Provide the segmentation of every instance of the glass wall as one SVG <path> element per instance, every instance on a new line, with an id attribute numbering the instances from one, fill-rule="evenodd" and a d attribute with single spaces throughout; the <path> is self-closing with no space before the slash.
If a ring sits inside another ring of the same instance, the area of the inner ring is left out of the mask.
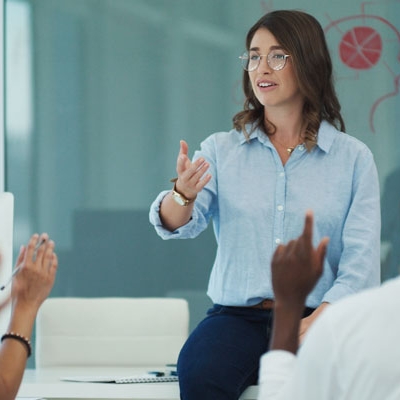
<path id="1" fill-rule="evenodd" d="M 66 1 L 48 0 L 23 1 L 6 0 L 7 87 L 6 94 L 7 189 L 15 194 L 15 253 L 34 231 L 47 231 L 56 242 L 60 265 L 52 296 L 183 296 L 190 301 L 191 329 L 203 315 L 210 302 L 205 293 L 216 245 L 211 228 L 195 240 L 165 242 L 158 237 L 148 220 L 149 206 L 159 191 L 171 187 L 170 179 L 176 175 L 175 164 L 181 138 L 187 139 L 192 153 L 204 137 L 216 130 L 230 129 L 232 116 L 240 108 L 242 101 L 240 90 L 241 67 L 238 58 L 243 49 L 245 31 L 261 13 L 259 5 L 248 8 L 244 0 L 229 4 L 224 1 L 70 0 Z"/>
<path id="2" fill-rule="evenodd" d="M 181 138 L 187 140 L 191 154 L 206 136 L 216 131 L 231 129 L 231 118 L 242 106 L 240 54 L 243 50 L 246 31 L 264 12 L 278 7 L 269 1 L 229 0 L 5 0 L 6 83 L 6 189 L 15 194 L 15 251 L 34 232 L 47 231 L 56 241 L 60 264 L 57 281 L 51 296 L 184 296 L 190 300 L 192 329 L 210 303 L 205 293 L 216 245 L 211 228 L 194 240 L 164 242 L 157 236 L 148 221 L 149 206 L 160 190 L 170 188 Z M 396 119 L 400 105 L 399 85 L 400 23 L 392 17 L 400 14 L 400 0 L 370 3 L 341 1 L 335 3 L 304 0 L 301 8 L 315 15 L 324 27 L 333 56 L 338 90 L 348 131 L 366 143 L 375 155 L 381 181 L 383 226 L 382 245 L 382 279 L 398 275 L 400 260 L 400 144 L 399 125 Z M 376 48 L 377 56 L 371 63 L 362 60 L 356 65 L 340 53 L 345 41 L 361 33 L 366 38 L 370 35 L 379 36 L 381 45 Z M 279 2 L 279 8 L 299 8 L 295 0 Z"/>

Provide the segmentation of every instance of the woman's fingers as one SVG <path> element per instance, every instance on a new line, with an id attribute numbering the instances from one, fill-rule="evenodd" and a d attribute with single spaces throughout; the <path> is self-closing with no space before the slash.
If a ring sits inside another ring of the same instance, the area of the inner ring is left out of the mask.
<path id="1" fill-rule="evenodd" d="M 188 198 L 195 198 L 197 195 L 211 179 L 211 175 L 206 173 L 210 165 L 205 159 L 201 157 L 193 162 L 192 163 L 188 156 L 188 145 L 184 140 L 180 140 L 180 149 L 177 160 L 177 165 L 176 169 L 178 176 L 175 185 L 177 191 Z"/>
<path id="2" fill-rule="evenodd" d="M 185 140 L 180 140 L 180 149 L 179 156 L 182 155 L 188 156 L 188 145 Z"/>
<path id="3" fill-rule="evenodd" d="M 180 150 L 178 156 L 177 162 L 177 166 L 176 170 L 177 170 L 178 177 L 187 170 L 191 166 L 191 162 L 188 156 L 188 147 L 187 143 L 183 140 L 181 140 L 180 143 Z"/>
<path id="4" fill-rule="evenodd" d="M 43 256 L 47 247 L 49 238 L 47 233 L 42 233 L 36 243 L 34 250 L 33 257 L 33 261 L 38 263 L 38 265 L 42 264 L 43 260 Z"/>
<path id="5" fill-rule="evenodd" d="M 35 249 L 39 239 L 39 235 L 36 233 L 32 235 L 28 243 L 26 248 L 25 255 L 24 259 L 25 263 L 32 261 L 33 261 L 34 256 L 35 252 Z"/>
<path id="6" fill-rule="evenodd" d="M 54 256 L 54 249 L 55 245 L 54 241 L 50 240 L 47 245 L 45 251 L 44 257 L 44 261 L 43 265 L 47 268 L 50 269 L 55 261 Z"/>

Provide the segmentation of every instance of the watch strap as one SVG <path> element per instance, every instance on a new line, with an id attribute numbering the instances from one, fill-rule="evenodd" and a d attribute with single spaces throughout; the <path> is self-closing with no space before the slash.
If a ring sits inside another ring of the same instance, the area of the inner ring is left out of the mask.
<path id="1" fill-rule="evenodd" d="M 174 186 L 172 191 L 172 195 L 174 199 L 178 204 L 183 206 L 187 206 L 191 203 L 194 202 L 195 198 L 193 199 L 189 199 L 187 198 L 182 194 L 176 190 L 176 183 L 175 181 Z"/>

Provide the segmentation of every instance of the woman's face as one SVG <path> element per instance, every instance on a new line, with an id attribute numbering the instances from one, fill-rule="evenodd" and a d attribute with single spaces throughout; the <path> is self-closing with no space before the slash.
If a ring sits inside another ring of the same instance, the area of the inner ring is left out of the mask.
<path id="1" fill-rule="evenodd" d="M 264 106 L 266 111 L 270 108 L 279 107 L 295 108 L 302 107 L 304 100 L 299 88 L 294 71 L 291 57 L 287 57 L 285 66 L 279 70 L 275 70 L 268 64 L 266 56 L 273 50 L 281 59 L 284 54 L 288 54 L 277 41 L 272 33 L 265 28 L 261 28 L 255 32 L 251 42 L 249 52 L 250 57 L 256 55 L 262 55 L 259 65 L 255 70 L 248 72 L 253 91 L 259 102 Z"/>

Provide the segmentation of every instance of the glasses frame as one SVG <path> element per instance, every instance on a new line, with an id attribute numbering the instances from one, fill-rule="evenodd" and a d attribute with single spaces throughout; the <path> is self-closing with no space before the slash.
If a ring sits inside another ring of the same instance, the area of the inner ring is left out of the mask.
<path id="1" fill-rule="evenodd" d="M 262 55 L 257 53 L 258 59 L 258 60 L 254 67 L 250 69 L 245 67 L 245 60 L 246 62 L 246 59 L 248 64 L 250 60 L 250 56 L 248 52 L 246 50 L 239 58 L 242 62 L 242 66 L 245 71 L 250 72 L 255 71 L 259 67 L 262 57 L 266 57 L 269 67 L 275 71 L 278 71 L 283 69 L 286 66 L 287 58 L 291 56 L 287 54 L 279 54 L 284 56 L 284 59 L 282 63 L 282 66 L 276 67 L 272 67 L 271 62 L 272 56 L 277 53 L 273 53 L 277 50 L 273 50 L 266 55 Z"/>

